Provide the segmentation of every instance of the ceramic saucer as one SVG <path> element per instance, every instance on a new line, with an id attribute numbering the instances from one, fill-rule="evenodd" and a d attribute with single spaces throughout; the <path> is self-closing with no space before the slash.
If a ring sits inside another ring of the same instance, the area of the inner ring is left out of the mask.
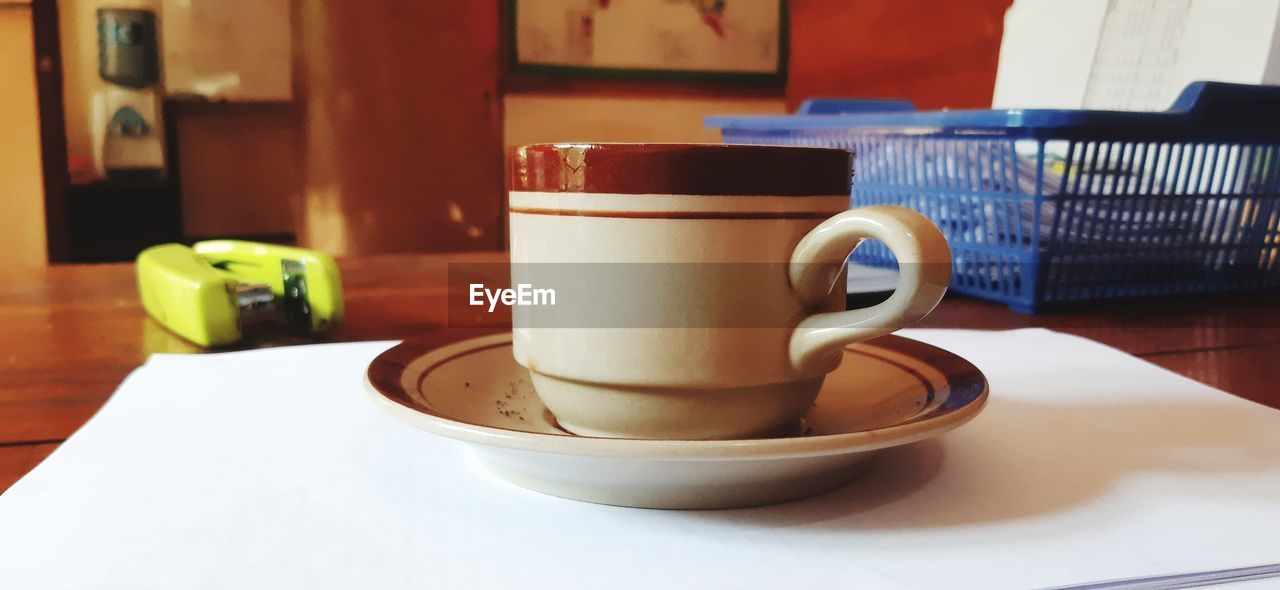
<path id="1" fill-rule="evenodd" d="M 597 503 L 650 508 L 722 508 L 750 506 L 792 500 L 828 491 L 849 483 L 860 474 L 875 451 L 935 437 L 972 419 L 986 403 L 987 383 L 981 372 L 967 361 L 944 350 L 903 337 L 888 336 L 847 347 L 841 366 L 828 376 L 815 403 L 792 436 L 766 439 L 680 441 L 596 438 L 575 435 L 560 429 L 533 389 L 527 371 L 513 360 L 510 329 L 491 333 L 444 331 L 401 343 L 374 359 L 367 372 L 368 390 L 381 407 L 412 426 L 471 444 L 479 459 L 494 473 L 517 485 L 557 496 Z"/>

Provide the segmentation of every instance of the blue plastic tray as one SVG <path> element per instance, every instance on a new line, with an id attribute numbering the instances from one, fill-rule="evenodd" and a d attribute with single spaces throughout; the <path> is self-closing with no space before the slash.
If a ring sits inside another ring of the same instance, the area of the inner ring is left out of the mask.
<path id="1" fill-rule="evenodd" d="M 1021 312 L 1059 303 L 1186 293 L 1276 289 L 1280 280 L 1280 87 L 1200 82 L 1187 87 L 1169 111 L 1159 113 L 1059 110 L 993 110 L 916 112 L 908 101 L 808 100 L 796 115 L 775 117 L 709 117 L 706 125 L 721 128 L 725 142 L 840 147 L 856 152 L 852 205 L 891 204 L 911 207 L 930 217 L 947 236 L 955 258 L 954 291 L 1004 302 Z M 878 242 L 857 249 L 853 261 L 879 266 L 895 266 L 893 256 Z"/>

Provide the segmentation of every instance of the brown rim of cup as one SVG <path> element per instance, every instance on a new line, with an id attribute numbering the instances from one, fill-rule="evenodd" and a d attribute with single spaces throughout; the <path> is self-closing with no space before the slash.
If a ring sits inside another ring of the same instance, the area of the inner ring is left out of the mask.
<path id="1" fill-rule="evenodd" d="M 639 194 L 767 196 L 820 196 L 849 194 L 853 156 L 848 150 L 839 149 L 777 146 L 706 144 L 622 143 L 587 143 L 583 144 L 536 144 L 510 148 L 509 189 L 515 191 Z"/>

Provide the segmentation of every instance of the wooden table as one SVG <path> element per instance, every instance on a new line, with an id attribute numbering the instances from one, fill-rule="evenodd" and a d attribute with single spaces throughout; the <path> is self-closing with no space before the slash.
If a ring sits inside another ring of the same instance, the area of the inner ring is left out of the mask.
<path id="1" fill-rule="evenodd" d="M 123 378 L 153 352 L 200 352 L 146 318 L 136 296 L 132 264 L 88 266 L 61 266 L 37 271 L 0 273 L 0 491 L 4 490 L 49 454 L 103 404 Z M 1002 305 L 961 297 L 949 297 L 923 324 L 928 327 L 991 329 L 1044 327 L 1092 338 L 1231 393 L 1280 408 L 1280 299 L 1273 295 L 1195 297 L 1172 300 L 1108 303 L 1050 315 L 1029 316 L 1010 312 Z M 340 261 L 346 290 L 347 325 L 329 339 L 343 341 L 402 338 L 445 325 L 448 320 L 447 290 L 449 263 L 467 263 L 500 270 L 505 257 L 499 253 L 455 255 L 384 256 Z M 258 333 L 253 346 L 296 344 L 310 341 L 264 332 Z"/>

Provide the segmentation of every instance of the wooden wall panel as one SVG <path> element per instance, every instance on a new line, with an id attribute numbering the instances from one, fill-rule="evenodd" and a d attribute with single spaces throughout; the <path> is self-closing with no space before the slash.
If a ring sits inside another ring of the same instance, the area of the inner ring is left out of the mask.
<path id="1" fill-rule="evenodd" d="M 303 0 L 300 10 L 302 76 L 300 92 L 305 110 L 306 158 L 300 239 L 303 244 L 342 254 L 408 251 L 441 251 L 497 248 L 502 244 L 502 123 L 498 85 L 498 2 L 346 2 Z"/>
<path id="2" fill-rule="evenodd" d="M 1005 12 L 1012 0 L 967 0 L 959 2 L 936 0 L 791 0 L 791 49 L 787 100 L 792 109 L 806 97 L 910 98 L 922 109 L 955 108 L 990 108 Z"/>
<path id="3" fill-rule="evenodd" d="M 177 124 L 184 234 L 190 237 L 241 236 L 271 236 L 294 234 L 295 218 L 292 206 L 301 196 L 303 155 L 298 107 L 292 103 L 168 103 L 168 113 Z"/>
<path id="4" fill-rule="evenodd" d="M 510 145 L 549 142 L 698 142 L 720 143 L 720 130 L 706 128 L 703 123 L 706 116 L 729 114 L 758 115 L 778 115 L 786 113 L 782 97 L 753 97 L 711 96 L 707 97 L 627 95 L 618 96 L 562 93 L 520 93 L 505 95 L 505 144 Z"/>
<path id="5" fill-rule="evenodd" d="M 0 3 L 0 267 L 43 266 L 48 262 L 45 230 L 43 177 L 36 79 L 32 10 L 29 3 Z"/>

